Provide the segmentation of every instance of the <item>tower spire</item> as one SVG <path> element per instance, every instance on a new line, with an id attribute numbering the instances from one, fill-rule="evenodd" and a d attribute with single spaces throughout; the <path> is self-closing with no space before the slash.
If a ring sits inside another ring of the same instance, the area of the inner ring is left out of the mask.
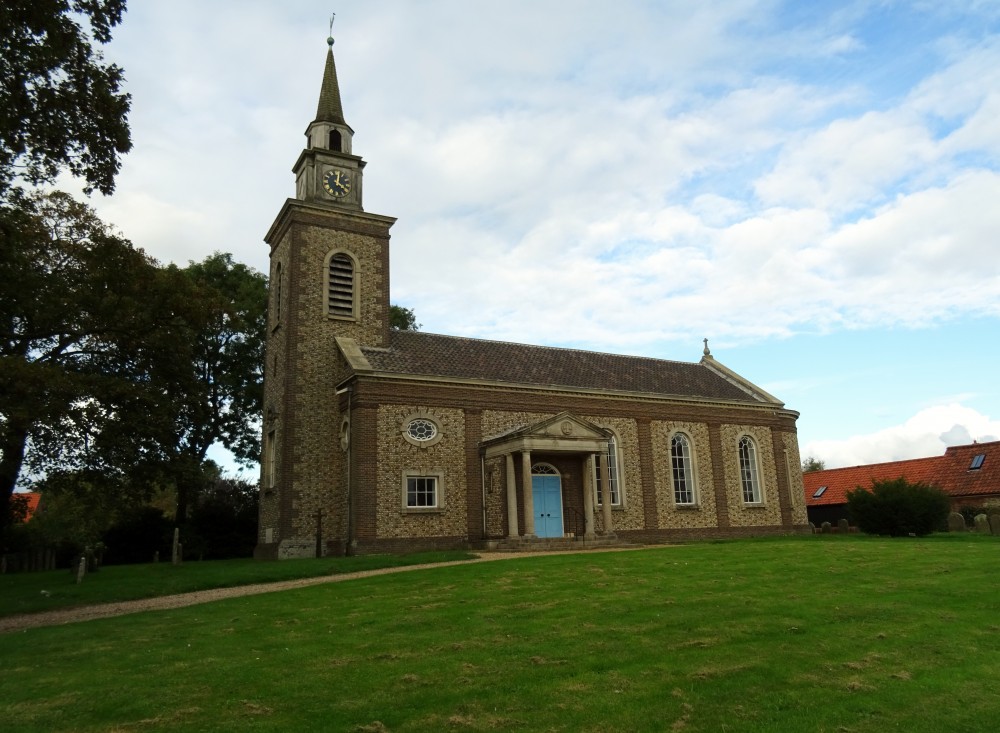
<path id="1" fill-rule="evenodd" d="M 296 178 L 296 199 L 310 201 L 319 201 L 336 207 L 362 211 L 362 173 L 366 163 L 352 152 L 353 131 L 344 118 L 337 74 L 334 60 L 332 31 L 333 19 L 331 15 L 330 24 L 330 35 L 327 40 L 328 50 L 316 116 L 306 129 L 306 146 L 293 168 Z"/>
<path id="2" fill-rule="evenodd" d="M 328 51 L 315 121 L 347 125 L 344 117 L 333 52 L 334 39 L 332 35 L 332 28 L 335 14 L 331 14 L 330 23 L 330 35 L 327 39 Z"/>

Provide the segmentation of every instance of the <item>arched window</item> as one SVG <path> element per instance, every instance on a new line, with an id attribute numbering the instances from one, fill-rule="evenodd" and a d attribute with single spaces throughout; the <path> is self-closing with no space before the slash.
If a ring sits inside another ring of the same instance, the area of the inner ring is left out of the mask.
<path id="1" fill-rule="evenodd" d="M 675 433 L 671 439 L 671 460 L 674 497 L 675 503 L 679 505 L 691 505 L 695 503 L 695 489 L 692 468 L 690 441 L 684 433 Z"/>
<path id="2" fill-rule="evenodd" d="M 536 463 L 531 468 L 532 475 L 560 475 L 557 469 L 550 464 L 544 463 Z"/>
<path id="3" fill-rule="evenodd" d="M 342 139 L 341 132 L 335 129 L 330 131 L 329 136 L 329 149 L 333 151 L 342 152 Z"/>
<path id="4" fill-rule="evenodd" d="M 597 505 L 602 506 L 604 501 L 603 470 L 607 464 L 609 475 L 611 506 L 621 506 L 622 502 L 619 467 L 620 463 L 616 436 L 613 433 L 608 441 L 608 448 L 606 452 L 597 455 L 594 462 L 595 470 L 595 484 L 597 491 Z"/>
<path id="5" fill-rule="evenodd" d="M 758 473 L 756 449 L 754 442 L 749 436 L 744 435 L 740 438 L 738 446 L 741 483 L 744 502 L 749 504 L 762 502 Z"/>
<path id="6" fill-rule="evenodd" d="M 355 318 L 355 267 L 353 259 L 345 253 L 336 253 L 329 258 L 326 275 L 327 313 L 331 316 L 342 318 Z"/>

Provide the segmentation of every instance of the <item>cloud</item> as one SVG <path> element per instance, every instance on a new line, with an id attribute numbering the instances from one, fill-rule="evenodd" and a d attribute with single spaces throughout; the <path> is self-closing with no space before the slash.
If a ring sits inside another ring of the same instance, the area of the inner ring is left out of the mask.
<path id="1" fill-rule="evenodd" d="M 940 28 L 907 42 L 923 60 L 884 98 L 869 73 L 879 51 L 872 10 L 864 3 L 822 12 L 766 0 L 667 4 L 624 2 L 611 13 L 595 0 L 568 11 L 557 2 L 513 2 L 502 5 L 377 0 L 338 16 L 335 47 L 346 116 L 356 131 L 354 150 L 365 158 L 365 209 L 400 217 L 393 230 L 393 298 L 409 305 L 429 330 L 657 354 L 668 342 L 712 336 L 730 343 L 749 343 L 816 330 L 933 323 L 969 314 L 997 314 L 1000 291 L 994 233 L 1000 229 L 999 197 L 1000 43 L 988 35 L 964 44 L 951 14 L 936 15 Z M 184 263 L 222 249 L 262 271 L 268 268 L 263 237 L 294 183 L 290 172 L 318 94 L 327 30 L 310 8 L 259 1 L 241 3 L 143 3 L 131 9 L 108 54 L 124 65 L 134 101 L 135 151 L 127 157 L 114 199 L 94 201 L 102 214 L 159 259 Z M 886 77 L 906 62 L 882 56 Z M 971 4 L 961 12 L 988 14 Z"/>
<path id="2" fill-rule="evenodd" d="M 971 408 L 955 403 L 926 408 L 918 412 L 901 425 L 886 428 L 867 435 L 858 435 L 842 440 L 815 440 L 802 446 L 802 455 L 814 456 L 825 462 L 827 468 L 834 468 L 942 455 L 948 446 L 997 440 L 1000 435 L 1000 422 Z"/>

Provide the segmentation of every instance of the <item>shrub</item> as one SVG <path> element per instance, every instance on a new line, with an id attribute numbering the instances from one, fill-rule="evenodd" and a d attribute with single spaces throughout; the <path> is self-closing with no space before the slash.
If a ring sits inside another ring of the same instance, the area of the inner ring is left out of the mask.
<path id="1" fill-rule="evenodd" d="M 104 533 L 103 541 L 107 548 L 105 559 L 106 565 L 119 564 L 146 563 L 151 562 L 155 553 L 159 552 L 161 557 L 169 558 L 172 535 L 172 524 L 160 509 L 150 506 L 140 506 L 130 511 Z"/>
<path id="2" fill-rule="evenodd" d="M 192 509 L 189 521 L 182 533 L 185 557 L 189 559 L 220 559 L 246 557 L 252 556 L 257 540 L 258 510 L 258 488 L 256 484 L 241 479 L 221 478 L 199 498 L 197 505 Z"/>
<path id="3" fill-rule="evenodd" d="M 847 494 L 851 514 L 862 531 L 868 534 L 899 536 L 915 535 L 922 536 L 944 529 L 950 508 L 949 496 L 936 487 L 921 483 L 910 483 L 901 477 L 894 480 L 873 481 L 871 490 L 859 487 Z"/>

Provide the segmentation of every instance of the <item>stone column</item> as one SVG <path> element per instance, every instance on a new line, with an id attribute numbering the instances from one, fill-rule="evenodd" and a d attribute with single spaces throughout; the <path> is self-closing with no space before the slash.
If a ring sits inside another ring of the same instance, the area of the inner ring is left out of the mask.
<path id="1" fill-rule="evenodd" d="M 507 494 L 508 532 L 508 537 L 513 539 L 517 537 L 519 533 L 517 511 L 515 465 L 512 452 L 505 455 L 506 465 L 506 490 Z"/>
<path id="2" fill-rule="evenodd" d="M 601 463 L 602 501 L 604 532 L 605 536 L 613 534 L 610 471 L 609 463 L 606 452 Z"/>
<path id="3" fill-rule="evenodd" d="M 583 497 L 585 525 L 585 539 L 592 539 L 595 537 L 594 521 L 594 497 L 595 493 L 594 480 L 594 457 L 591 453 L 584 462 L 584 476 L 583 485 L 584 497 Z"/>
<path id="4" fill-rule="evenodd" d="M 522 481 L 524 497 L 523 501 L 524 507 L 524 524 L 525 522 L 524 535 L 527 537 L 535 537 L 534 514 L 532 486 L 531 463 L 531 455 L 530 451 L 526 450 L 521 452 L 522 458 Z"/>

